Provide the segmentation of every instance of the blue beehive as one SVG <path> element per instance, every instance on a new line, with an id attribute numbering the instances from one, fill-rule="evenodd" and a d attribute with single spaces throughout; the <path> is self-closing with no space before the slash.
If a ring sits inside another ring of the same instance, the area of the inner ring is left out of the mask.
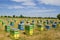
<path id="1" fill-rule="evenodd" d="M 20 23 L 20 24 L 24 24 L 24 20 L 23 19 Z"/>
<path id="2" fill-rule="evenodd" d="M 57 24 L 57 22 L 54 22 L 54 24 Z"/>
<path id="3" fill-rule="evenodd" d="M 45 28 L 49 30 L 50 28 L 50 26 L 49 25 L 44 26 L 47 27 Z"/>
<path id="4" fill-rule="evenodd" d="M 18 24 L 18 29 L 23 30 L 24 30 L 24 24 Z"/>
<path id="5" fill-rule="evenodd" d="M 52 24 L 52 27 L 55 28 L 58 26 L 56 24 Z"/>
<path id="6" fill-rule="evenodd" d="M 13 26 L 14 26 L 14 22 L 10 22 L 10 25 Z"/>
<path id="7" fill-rule="evenodd" d="M 34 23 L 34 20 L 32 20 L 32 23 Z"/>

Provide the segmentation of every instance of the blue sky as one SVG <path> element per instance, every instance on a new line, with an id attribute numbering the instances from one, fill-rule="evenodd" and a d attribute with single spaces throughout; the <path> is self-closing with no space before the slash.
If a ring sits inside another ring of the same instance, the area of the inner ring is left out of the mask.
<path id="1" fill-rule="evenodd" d="M 38 16 L 43 17 L 56 17 L 58 13 L 59 15 L 60 11 L 60 0 L 0 0 L 0 15 L 10 15 L 10 16 L 14 15 L 18 16 L 22 14 L 22 15 L 26 16 L 30 16 L 30 17 L 32 16 L 35 17 L 33 16 L 40 17 Z"/>

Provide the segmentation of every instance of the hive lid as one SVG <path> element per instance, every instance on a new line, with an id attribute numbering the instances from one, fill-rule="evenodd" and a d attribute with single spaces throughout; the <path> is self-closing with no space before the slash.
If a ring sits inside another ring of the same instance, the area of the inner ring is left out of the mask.
<path id="1" fill-rule="evenodd" d="M 14 28 L 13 28 L 10 30 L 17 31 L 20 29 Z"/>

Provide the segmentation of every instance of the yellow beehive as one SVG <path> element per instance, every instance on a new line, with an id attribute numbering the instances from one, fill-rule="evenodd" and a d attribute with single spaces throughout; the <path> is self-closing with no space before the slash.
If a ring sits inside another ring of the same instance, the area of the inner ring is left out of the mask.
<path id="1" fill-rule="evenodd" d="M 38 23 L 37 28 L 38 26 L 38 30 L 43 31 L 44 29 L 43 25 L 39 25 Z"/>
<path id="2" fill-rule="evenodd" d="M 33 35 L 33 30 L 32 30 L 28 33 L 31 35 Z"/>
<path id="3" fill-rule="evenodd" d="M 34 29 L 33 25 L 26 25 L 25 28 L 25 33 L 28 35 L 33 35 L 33 31 Z"/>
<path id="4" fill-rule="evenodd" d="M 57 27 L 60 27 L 60 24 L 57 24 Z"/>
<path id="5" fill-rule="evenodd" d="M 20 36 L 19 31 L 18 29 L 11 29 L 10 36 L 12 39 L 19 39 Z"/>
<path id="6" fill-rule="evenodd" d="M 15 34 L 14 37 L 14 39 L 19 39 L 19 34 Z"/>

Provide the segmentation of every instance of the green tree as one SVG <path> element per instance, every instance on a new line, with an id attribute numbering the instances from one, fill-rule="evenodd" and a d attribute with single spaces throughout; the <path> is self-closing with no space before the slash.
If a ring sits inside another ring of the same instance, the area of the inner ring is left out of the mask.
<path id="1" fill-rule="evenodd" d="M 23 18 L 25 16 L 21 15 L 19 17 Z"/>
<path id="2" fill-rule="evenodd" d="M 8 18 L 12 18 L 12 16 L 8 16 Z"/>
<path id="3" fill-rule="evenodd" d="M 13 18 L 15 18 L 15 15 L 13 15 Z"/>
<path id="4" fill-rule="evenodd" d="M 1 17 L 3 17 L 2 15 Z"/>
<path id="5" fill-rule="evenodd" d="M 8 16 L 3 16 L 6 17 Z"/>
<path id="6" fill-rule="evenodd" d="M 60 21 L 60 14 L 58 14 L 57 17 Z"/>

